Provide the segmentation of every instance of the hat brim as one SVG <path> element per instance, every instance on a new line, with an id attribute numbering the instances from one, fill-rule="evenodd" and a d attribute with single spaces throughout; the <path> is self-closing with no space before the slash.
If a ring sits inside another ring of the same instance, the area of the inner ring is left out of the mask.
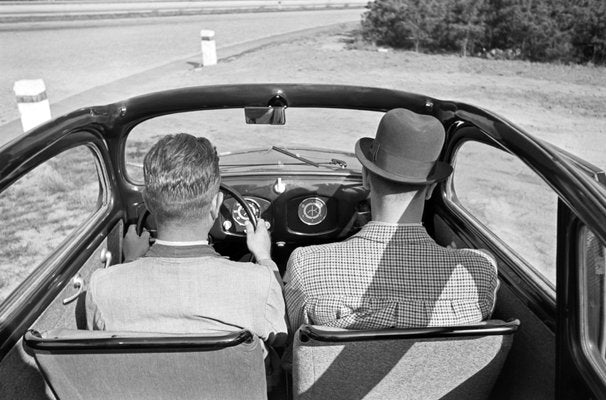
<path id="1" fill-rule="evenodd" d="M 357 140 L 355 147 L 355 152 L 356 156 L 363 166 L 375 174 L 391 181 L 419 185 L 428 185 L 445 179 L 452 173 L 453 169 L 451 165 L 437 160 L 436 163 L 430 174 L 426 177 L 405 176 L 387 171 L 377 166 L 371 159 L 371 152 L 370 150 L 374 140 L 373 138 L 365 137 Z"/>

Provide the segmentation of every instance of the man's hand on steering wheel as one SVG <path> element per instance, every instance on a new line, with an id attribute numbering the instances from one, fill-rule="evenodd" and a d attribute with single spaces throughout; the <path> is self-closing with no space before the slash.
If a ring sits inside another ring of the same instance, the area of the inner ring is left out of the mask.
<path id="1" fill-rule="evenodd" d="M 124 238 L 123 243 L 123 250 L 124 262 L 129 262 L 139 258 L 143 256 L 148 250 L 150 246 L 149 242 L 150 238 L 150 233 L 146 229 L 142 229 L 141 235 L 137 235 L 137 227 L 134 225 L 130 225 Z"/>
<path id="2" fill-rule="evenodd" d="M 271 259 L 271 238 L 264 219 L 258 218 L 256 230 L 249 221 L 246 221 L 246 227 L 247 245 L 249 250 L 258 261 L 265 259 Z"/>

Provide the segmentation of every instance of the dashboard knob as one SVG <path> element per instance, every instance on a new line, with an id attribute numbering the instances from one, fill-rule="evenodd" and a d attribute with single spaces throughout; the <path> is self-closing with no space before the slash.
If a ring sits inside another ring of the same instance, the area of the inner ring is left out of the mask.
<path id="1" fill-rule="evenodd" d="M 280 194 L 284 193 L 286 189 L 286 185 L 282 182 L 282 178 L 277 178 L 277 180 L 273 188 L 276 193 Z"/>
<path id="2" fill-rule="evenodd" d="M 230 230 L 232 226 L 232 222 L 228 220 L 227 220 L 223 222 L 223 227 L 225 231 L 229 231 Z"/>

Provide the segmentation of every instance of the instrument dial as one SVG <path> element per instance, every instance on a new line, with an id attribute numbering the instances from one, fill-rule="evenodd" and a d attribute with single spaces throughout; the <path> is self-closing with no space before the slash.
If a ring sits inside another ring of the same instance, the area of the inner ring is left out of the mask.
<path id="1" fill-rule="evenodd" d="M 324 221 L 327 215 L 327 207 L 325 201 L 318 197 L 311 197 L 304 200 L 299 204 L 298 211 L 298 216 L 301 221 L 307 225 L 315 225 L 319 224 Z"/>
<path id="2" fill-rule="evenodd" d="M 244 209 L 240 204 L 236 202 L 232 210 L 232 217 L 235 222 L 241 226 L 245 226 L 245 222 L 249 220 L 247 213 Z M 257 219 L 260 218 L 260 208 L 259 204 L 255 201 L 246 197 L 245 199 Z"/>

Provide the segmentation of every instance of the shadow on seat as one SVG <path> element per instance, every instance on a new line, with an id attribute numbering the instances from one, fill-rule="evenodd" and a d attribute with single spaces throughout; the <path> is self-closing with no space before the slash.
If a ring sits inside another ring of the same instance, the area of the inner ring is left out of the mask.
<path id="1" fill-rule="evenodd" d="M 478 325 L 442 328 L 387 329 L 363 331 L 304 325 L 295 333 L 293 352 L 293 399 L 349 399 L 385 399 L 398 398 L 427 400 L 432 399 L 488 399 L 511 346 L 513 337 L 519 326 L 519 319 L 508 322 L 490 320 Z"/>
<path id="2" fill-rule="evenodd" d="M 61 400 L 85 399 L 267 399 L 266 382 L 261 340 L 247 331 L 218 335 L 200 336 L 141 333 L 75 330 L 60 329 L 41 333 L 31 330 L 24 335 L 24 348 L 33 354 L 40 369 L 56 397 Z"/>

